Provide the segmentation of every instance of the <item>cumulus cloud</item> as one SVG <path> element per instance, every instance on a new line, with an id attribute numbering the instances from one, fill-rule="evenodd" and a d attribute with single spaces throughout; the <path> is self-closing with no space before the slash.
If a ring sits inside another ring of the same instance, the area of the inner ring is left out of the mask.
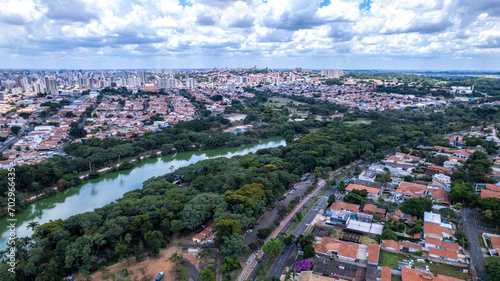
<path id="1" fill-rule="evenodd" d="M 368 56 L 381 58 L 408 57 L 416 59 L 427 59 L 440 56 L 451 60 L 459 58 L 469 59 L 488 55 L 490 61 L 499 61 L 500 52 L 500 7 L 497 0 L 416 0 L 408 1 L 372 0 L 368 6 L 364 0 L 187 0 L 109 0 L 77 0 L 69 2 L 60 0 L 0 0 L 0 54 L 14 67 L 16 60 L 10 58 L 16 56 L 18 61 L 51 60 L 78 57 L 78 63 L 87 60 L 89 65 L 113 61 L 102 59 L 106 56 L 111 57 L 130 56 L 136 58 L 167 60 L 178 56 L 198 62 L 203 56 L 230 58 L 232 62 L 240 60 L 254 62 L 256 58 L 267 62 L 278 61 L 282 62 L 292 57 L 291 65 L 299 58 L 311 63 L 320 63 L 326 59 L 347 56 L 352 60 Z"/>

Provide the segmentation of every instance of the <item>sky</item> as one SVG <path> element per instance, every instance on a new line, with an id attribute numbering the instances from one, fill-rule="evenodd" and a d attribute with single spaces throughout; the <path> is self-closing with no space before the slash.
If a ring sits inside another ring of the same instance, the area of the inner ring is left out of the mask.
<path id="1" fill-rule="evenodd" d="M 0 68 L 35 69 L 129 69 L 133 68 L 162 69 L 229 67 L 288 68 L 299 67 L 313 69 L 332 68 L 353 69 L 500 70 L 500 0 L 241 0 L 129 0 L 0 0 Z"/>

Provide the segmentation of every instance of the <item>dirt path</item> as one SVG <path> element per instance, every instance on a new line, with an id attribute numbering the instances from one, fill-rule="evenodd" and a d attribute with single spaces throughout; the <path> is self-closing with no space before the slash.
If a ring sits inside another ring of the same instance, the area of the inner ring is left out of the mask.
<path id="1" fill-rule="evenodd" d="M 124 276 L 117 273 L 124 268 L 134 273 L 126 277 L 132 280 L 136 277 L 140 279 L 146 275 L 155 278 L 160 272 L 164 272 L 165 275 L 163 280 L 175 280 L 175 272 L 174 270 L 175 264 L 168 260 L 172 254 L 178 251 L 183 254 L 184 260 L 189 261 L 192 265 L 197 266 L 198 260 L 195 253 L 189 253 L 186 251 L 181 251 L 179 247 L 173 246 L 168 247 L 168 248 L 161 250 L 159 255 L 156 257 L 147 257 L 137 263 L 136 262 L 135 258 L 131 258 L 128 265 L 126 260 L 115 264 L 108 267 L 109 272 L 117 272 L 115 276 Z M 96 281 L 107 280 L 112 280 L 103 278 L 103 273 L 99 271 L 92 275 L 92 280 Z M 141 269 L 146 267 L 145 275 L 142 274 Z"/>

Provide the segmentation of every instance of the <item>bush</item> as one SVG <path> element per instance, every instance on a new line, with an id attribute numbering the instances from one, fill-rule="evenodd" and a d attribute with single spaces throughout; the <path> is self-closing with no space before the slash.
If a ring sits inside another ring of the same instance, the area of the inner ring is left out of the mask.
<path id="1" fill-rule="evenodd" d="M 418 250 L 420 251 L 416 251 L 415 254 L 419 256 L 422 256 L 423 252 L 424 251 Z"/>
<path id="2" fill-rule="evenodd" d="M 90 179 L 94 179 L 99 178 L 100 174 L 99 172 L 95 171 L 89 173 L 89 177 Z"/>

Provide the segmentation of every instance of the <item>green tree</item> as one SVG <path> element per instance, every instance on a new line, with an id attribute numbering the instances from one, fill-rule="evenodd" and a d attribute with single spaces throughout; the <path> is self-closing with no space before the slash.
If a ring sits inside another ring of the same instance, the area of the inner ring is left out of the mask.
<path id="1" fill-rule="evenodd" d="M 335 194 L 333 194 L 329 196 L 328 201 L 327 201 L 329 206 L 335 202 L 336 201 L 336 197 Z"/>
<path id="2" fill-rule="evenodd" d="M 12 133 L 17 135 L 18 133 L 21 129 L 21 127 L 17 126 L 13 126 L 11 127 L 10 128 L 10 129 Z"/>
<path id="3" fill-rule="evenodd" d="M 303 254 L 305 259 L 314 257 L 316 254 L 315 250 L 313 245 L 306 245 L 304 248 L 304 254 Z"/>
<path id="4" fill-rule="evenodd" d="M 244 237 L 242 235 L 235 233 L 231 234 L 233 235 L 223 237 L 223 242 L 220 248 L 221 254 L 224 256 L 228 256 L 234 258 L 245 255 L 248 251 L 248 250 L 245 245 L 244 241 Z"/>
<path id="5" fill-rule="evenodd" d="M 176 264 L 180 263 L 183 259 L 183 255 L 179 253 L 176 251 L 177 252 L 173 253 L 169 259 L 169 261 L 174 263 Z"/>
<path id="6" fill-rule="evenodd" d="M 237 259 L 238 258 L 234 258 L 226 256 L 225 258 L 224 256 L 225 262 L 221 267 L 221 270 L 224 271 L 230 271 L 239 267 L 239 263 Z"/>
<path id="7" fill-rule="evenodd" d="M 170 226 L 171 224 L 171 230 L 175 233 L 179 233 L 184 229 L 184 225 L 182 221 L 183 220 L 172 220 Z"/>
<path id="8" fill-rule="evenodd" d="M 293 237 L 294 236 L 290 235 L 286 237 L 285 237 L 283 241 L 286 246 L 291 246 L 293 242 Z"/>
<path id="9" fill-rule="evenodd" d="M 283 245 L 282 246 L 282 242 L 275 238 L 270 238 L 269 240 L 262 248 L 264 252 L 271 255 L 271 257 L 275 258 L 279 253 L 280 252 Z"/>
<path id="10" fill-rule="evenodd" d="M 428 211 L 427 212 L 432 210 L 432 201 L 430 198 L 426 197 L 422 197 L 418 198 L 411 198 L 404 201 L 400 206 L 401 211 L 407 214 L 421 218 L 423 217 L 424 212 Z"/>
<path id="11" fill-rule="evenodd" d="M 215 281 L 216 279 L 216 277 L 212 269 L 210 268 L 206 268 L 206 269 L 198 271 L 198 274 L 202 281 Z"/>
<path id="12" fill-rule="evenodd" d="M 178 265 L 175 267 L 176 279 L 174 280 L 179 281 L 188 281 L 190 278 L 188 269 L 184 266 L 182 265 Z"/>
<path id="13" fill-rule="evenodd" d="M 157 230 L 153 231 L 150 231 L 146 233 L 145 237 L 145 241 L 151 250 L 152 255 L 155 256 L 159 254 L 160 247 L 163 242 L 163 236 L 161 232 Z"/>
<path id="14" fill-rule="evenodd" d="M 485 268 L 487 279 L 489 281 L 500 281 L 500 257 L 496 256 L 486 257 L 486 263 Z"/>

